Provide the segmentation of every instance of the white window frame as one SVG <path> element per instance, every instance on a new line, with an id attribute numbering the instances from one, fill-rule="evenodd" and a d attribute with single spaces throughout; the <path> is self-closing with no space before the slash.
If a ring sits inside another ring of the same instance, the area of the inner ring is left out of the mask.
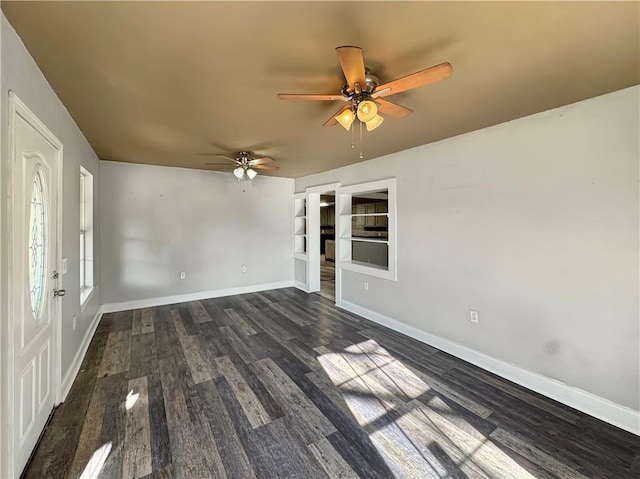
<path id="1" fill-rule="evenodd" d="M 81 165 L 80 170 L 80 192 L 79 196 L 80 202 L 79 229 L 80 240 L 79 253 L 80 298 L 80 305 L 84 307 L 95 288 L 94 277 L 94 224 L 93 220 L 94 202 L 94 194 L 93 175 Z"/>
<path id="2" fill-rule="evenodd" d="M 341 187 L 336 190 L 336 214 L 337 224 L 336 237 L 337 243 L 336 264 L 338 268 L 397 282 L 397 238 L 396 215 L 396 178 L 390 178 L 381 180 Z M 357 241 L 359 238 L 352 238 L 352 197 L 381 190 L 388 190 L 388 210 L 387 214 L 388 236 L 386 243 L 388 247 L 388 268 L 384 269 L 371 265 L 351 261 L 352 241 Z"/>

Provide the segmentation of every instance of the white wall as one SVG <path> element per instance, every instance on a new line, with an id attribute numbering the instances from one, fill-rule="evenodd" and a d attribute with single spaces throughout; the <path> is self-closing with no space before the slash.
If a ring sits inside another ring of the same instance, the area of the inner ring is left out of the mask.
<path id="1" fill-rule="evenodd" d="M 100 188 L 103 193 L 101 207 L 102 298 L 104 305 L 247 287 L 293 281 L 293 249 L 291 237 L 293 229 L 293 180 L 260 176 L 244 184 L 228 173 L 102 161 L 101 166 Z M 180 271 L 186 271 L 186 280 L 179 280 Z M 247 273 L 241 273 L 241 265 L 247 265 Z"/>
<path id="2" fill-rule="evenodd" d="M 637 412 L 640 408 L 638 277 L 639 253 L 639 110 L 640 90 L 638 86 L 417 148 L 296 180 L 296 192 L 303 192 L 306 187 L 340 181 L 344 185 L 392 177 L 397 177 L 398 282 L 391 282 L 344 271 L 343 277 L 343 299 L 412 327 L 587 392 Z M 480 324 L 470 324 L 468 309 L 480 311 Z M 369 281 L 369 290 L 364 292 L 362 280 Z"/>
<path id="3" fill-rule="evenodd" d="M 5 206 L 3 199 L 6 195 L 5 172 L 5 156 L 3 137 L 0 133 L 0 347 L 5 352 L 5 334 L 7 334 L 3 325 L 7 323 L 5 305 L 5 293 L 6 289 L 5 266 L 6 263 L 5 252 L 7 248 L 6 243 L 6 228 L 4 216 Z M 7 459 L 5 457 L 6 451 L 5 442 L 8 431 L 5 422 L 7 415 L 5 411 L 5 406 L 8 400 L 5 393 L 5 382 L 8 376 L 5 370 L 5 361 L 4 354 L 0 352 L 0 475 L 5 474 L 5 466 Z M 2 50 L 2 39 L 5 21 L 0 14 L 0 92 L 3 91 L 1 54 Z M 5 118 L 5 113 L 6 105 L 0 101 L 0 118 Z"/>
<path id="4" fill-rule="evenodd" d="M 4 233 L 8 227 L 8 213 L 5 200 L 9 185 L 8 170 L 7 133 L 8 119 L 7 115 L 8 91 L 13 91 L 53 133 L 64 144 L 62 201 L 63 205 L 62 232 L 62 255 L 68 259 L 68 273 L 62 277 L 62 287 L 68 292 L 63 299 L 62 326 L 62 373 L 63 377 L 75 366 L 74 359 L 79 351 L 92 322 L 98 312 L 101 302 L 99 285 L 84 309 L 80 311 L 79 292 L 79 176 L 80 164 L 93 174 L 96 181 L 99 177 L 99 163 L 98 159 L 79 129 L 40 71 L 14 30 L 2 14 L 0 19 L 1 76 L 1 128 L 0 145 L 2 145 L 0 171 L 0 232 L 2 236 L 2 248 L 0 252 L 0 305 L 1 355 L 7 351 L 6 342 L 11 339 L 5 330 L 8 299 L 7 294 L 7 259 L 10 254 Z M 6 388 L 9 372 L 4 367 L 1 371 L 2 407 L 2 417 L 6 417 Z M 7 423 L 2 425 L 2 443 L 6 444 Z M 72 330 L 72 317 L 78 315 L 77 328 Z M 93 217 L 99 218 L 97 204 Z M 6 365 L 6 359 L 3 355 L 1 364 Z M 94 248 L 99 251 L 99 239 Z M 95 265 L 98 272 L 100 267 L 99 262 Z M 4 456 L 1 463 L 7 465 Z M 96 189 L 96 199 L 100 195 Z"/>

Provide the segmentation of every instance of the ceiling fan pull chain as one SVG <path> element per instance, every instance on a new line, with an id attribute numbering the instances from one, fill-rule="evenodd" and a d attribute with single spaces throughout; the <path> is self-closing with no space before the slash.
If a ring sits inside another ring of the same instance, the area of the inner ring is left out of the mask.
<path id="1" fill-rule="evenodd" d="M 350 126 L 351 136 L 351 148 L 354 149 L 355 147 L 354 143 L 355 135 L 355 128 L 352 122 L 351 128 Z"/>
<path id="2" fill-rule="evenodd" d="M 359 158 L 362 159 L 363 159 L 363 142 L 362 131 L 362 127 L 363 123 L 360 121 L 359 120 L 360 136 L 360 151 Z"/>

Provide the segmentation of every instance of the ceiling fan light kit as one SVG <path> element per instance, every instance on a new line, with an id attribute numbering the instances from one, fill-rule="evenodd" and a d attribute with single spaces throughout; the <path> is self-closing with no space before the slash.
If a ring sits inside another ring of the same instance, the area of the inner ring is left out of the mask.
<path id="1" fill-rule="evenodd" d="M 367 131 L 372 131 L 382 124 L 384 120 L 383 116 L 377 115 L 365 123 Z"/>
<path id="2" fill-rule="evenodd" d="M 274 171 L 279 169 L 277 166 L 269 165 L 274 160 L 268 157 L 262 157 L 256 158 L 250 153 L 246 151 L 240 151 L 235 158 L 219 154 L 216 155 L 226 160 L 231 163 L 206 163 L 206 165 L 215 167 L 218 169 L 228 170 L 229 168 L 233 168 L 233 175 L 239 180 L 246 178 L 250 180 L 254 179 L 258 173 L 256 170 L 270 170 Z"/>
<path id="3" fill-rule="evenodd" d="M 378 112 L 378 108 L 374 102 L 370 100 L 363 100 L 358 103 L 357 110 L 357 116 L 360 121 L 366 123 L 371 120 L 376 116 Z"/>
<path id="4" fill-rule="evenodd" d="M 353 112 L 349 107 L 335 116 L 336 121 L 348 131 L 349 131 L 355 119 L 355 116 Z"/>
<path id="5" fill-rule="evenodd" d="M 362 130 L 362 123 L 366 124 L 367 131 L 372 131 L 381 125 L 384 119 L 379 113 L 400 119 L 409 115 L 413 110 L 383 99 L 388 96 L 449 78 L 453 72 L 450 63 L 443 63 L 411 74 L 384 84 L 380 84 L 380 80 L 365 67 L 362 49 L 354 46 L 342 46 L 335 49 L 346 81 L 339 95 L 333 94 L 278 94 L 278 98 L 286 100 L 339 101 L 348 102 L 348 106 L 341 109 L 325 122 L 323 126 L 332 126 L 338 123 L 349 132 L 356 118 L 360 121 L 360 130 Z M 362 159 L 362 147 L 359 155 Z"/>

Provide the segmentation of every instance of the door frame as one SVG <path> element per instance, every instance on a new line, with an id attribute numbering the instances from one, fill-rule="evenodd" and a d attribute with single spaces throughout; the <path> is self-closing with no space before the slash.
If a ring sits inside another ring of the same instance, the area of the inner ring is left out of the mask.
<path id="1" fill-rule="evenodd" d="M 307 284 L 309 293 L 320 291 L 320 194 L 331 191 L 336 192 L 341 187 L 341 182 L 335 182 L 306 188 L 308 229 L 307 233 L 308 237 L 307 268 Z M 338 288 L 338 281 L 336 277 L 336 289 Z M 339 295 L 336 290 L 336 297 Z M 336 250 L 336 257 L 338 253 Z"/>
<path id="2" fill-rule="evenodd" d="M 35 115 L 13 91 L 9 91 L 8 127 L 7 204 L 7 215 L 9 226 L 13 224 L 16 212 L 14 207 L 15 155 L 15 125 L 18 116 L 28 123 L 50 143 L 57 151 L 55 160 L 57 171 L 55 177 L 51 180 L 56 181 L 55 210 L 50 213 L 56 215 L 55 250 L 55 264 L 60 276 L 55 287 L 59 287 L 61 283 L 62 243 L 62 202 L 63 172 L 63 145 L 56 137 Z M 51 377 L 54 406 L 60 404 L 62 378 L 61 355 L 62 333 L 61 328 L 62 300 L 55 300 L 51 310 L 53 368 Z M 18 373 L 15 369 L 14 355 L 15 351 L 13 339 L 15 323 L 13 317 L 14 302 L 9 301 L 7 319 L 2 330 L 7 347 L 5 372 L 9 373 L 5 376 L 6 406 L 5 413 L 15 409 L 14 375 Z M 23 471 L 15 471 L 15 450 L 17 438 L 14 421 L 7 418 L 6 437 L 1 441 L 5 444 L 6 458 L 4 465 L 9 475 L 19 474 Z M 12 261 L 7 257 L 7 298 L 13 297 L 12 279 L 14 274 Z M 8 251 L 10 256 L 14 248 L 13 228 L 9 227 L 7 232 Z"/>

